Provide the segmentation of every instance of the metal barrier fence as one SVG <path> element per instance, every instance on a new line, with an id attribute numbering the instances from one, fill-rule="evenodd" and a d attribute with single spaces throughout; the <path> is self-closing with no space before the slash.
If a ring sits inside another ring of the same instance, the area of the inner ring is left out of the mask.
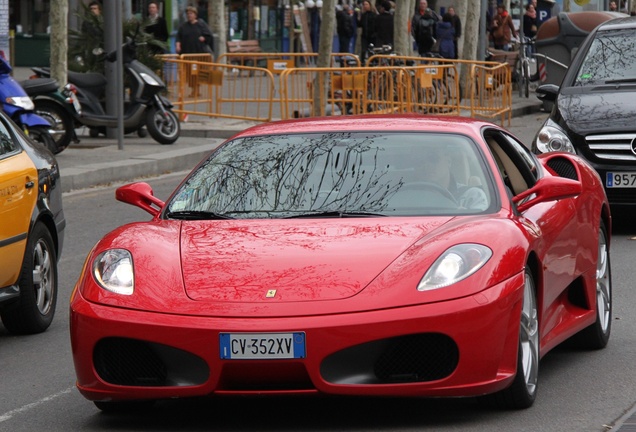
<path id="1" fill-rule="evenodd" d="M 511 70 L 508 64 L 487 65 L 481 64 L 476 64 L 471 67 L 471 81 L 470 100 L 471 104 L 470 111 L 472 117 L 484 117 L 490 119 L 500 116 L 502 127 L 506 116 L 509 124 L 512 116 L 512 77 Z"/>
<path id="2" fill-rule="evenodd" d="M 381 66 L 360 67 L 356 56 L 339 53 L 332 54 L 332 63 L 338 62 L 343 55 L 348 56 L 347 67 L 315 68 L 310 66 L 290 67 L 308 62 L 313 63 L 317 54 L 285 53 L 234 53 L 225 55 L 225 63 L 212 63 L 209 54 L 171 55 L 163 56 L 164 64 L 162 72 L 169 89 L 169 95 L 182 119 L 189 115 L 233 118 L 257 121 L 312 116 L 314 112 L 314 100 L 318 100 L 317 115 L 348 115 L 368 113 L 419 113 L 453 115 L 493 118 L 500 115 L 502 126 L 507 115 L 510 123 L 512 96 L 511 72 L 508 65 L 495 62 L 481 62 L 386 55 L 375 55 L 367 63 Z M 466 68 L 467 84 L 460 85 L 459 67 Z M 233 57 L 241 60 L 234 63 Z"/>
<path id="3" fill-rule="evenodd" d="M 243 66 L 254 66 L 266 68 L 275 74 L 280 73 L 284 70 L 289 68 L 308 67 L 315 67 L 318 53 L 279 53 L 251 52 L 249 53 L 228 53 L 220 55 L 217 59 L 217 63 L 222 63 Z M 361 66 L 360 61 L 358 56 L 350 53 L 331 53 L 331 67 L 335 67 L 339 65 L 346 66 L 347 64 L 352 65 Z M 340 60 L 346 59 L 345 62 Z"/>
<path id="4" fill-rule="evenodd" d="M 460 115 L 459 99 L 452 96 L 458 94 L 458 81 L 447 82 L 446 77 L 457 75 L 457 70 L 453 64 L 446 65 L 401 67 L 294 68 L 283 71 L 280 77 L 280 85 L 281 119 L 312 116 L 315 111 L 319 115 L 349 115 L 369 113 L 419 113 Z M 316 99 L 319 107 L 313 106 Z M 320 90 L 315 95 L 317 85 Z"/>
<path id="5" fill-rule="evenodd" d="M 174 111 L 180 115 L 182 120 L 191 115 L 214 117 L 234 118 L 253 121 L 271 121 L 275 91 L 274 77 L 272 73 L 266 69 L 246 66 L 212 63 L 210 56 L 206 54 L 208 61 L 202 61 L 193 55 L 184 55 L 179 58 L 164 58 L 163 73 L 167 70 L 176 74 L 177 79 L 167 79 L 168 91 L 168 96 L 175 106 Z M 243 78 L 244 73 L 248 75 L 248 79 Z"/>

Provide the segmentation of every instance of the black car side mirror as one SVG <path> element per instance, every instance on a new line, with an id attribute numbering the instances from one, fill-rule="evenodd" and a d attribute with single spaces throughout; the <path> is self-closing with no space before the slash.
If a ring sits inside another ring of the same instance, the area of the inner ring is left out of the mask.
<path id="1" fill-rule="evenodd" d="M 559 90 L 559 86 L 552 84 L 544 84 L 537 87 L 536 92 L 537 97 L 541 100 L 544 101 L 554 102 L 556 100 Z"/>

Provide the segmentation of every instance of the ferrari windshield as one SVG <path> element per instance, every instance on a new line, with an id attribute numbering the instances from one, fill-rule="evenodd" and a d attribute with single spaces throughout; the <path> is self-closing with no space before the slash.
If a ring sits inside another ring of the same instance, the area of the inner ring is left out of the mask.
<path id="1" fill-rule="evenodd" d="M 576 75 L 574 86 L 628 83 L 636 83 L 636 57 L 634 50 L 634 44 L 636 40 L 636 28 L 601 31 L 597 33 Z"/>
<path id="2" fill-rule="evenodd" d="M 221 147 L 186 180 L 166 206 L 165 217 L 176 219 L 216 219 L 334 217 L 365 217 L 472 214 L 485 212 L 491 209 L 493 190 L 477 146 L 472 140 L 462 135 L 431 133 L 371 133 L 334 132 L 259 136 L 236 139 Z"/>

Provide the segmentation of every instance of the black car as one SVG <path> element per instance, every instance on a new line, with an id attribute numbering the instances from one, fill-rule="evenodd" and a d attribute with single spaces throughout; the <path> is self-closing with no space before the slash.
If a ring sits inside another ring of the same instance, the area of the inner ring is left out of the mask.
<path id="1" fill-rule="evenodd" d="M 594 167 L 603 181 L 610 204 L 614 206 L 636 206 L 636 17 L 624 17 L 610 20 L 600 25 L 589 34 L 577 52 L 560 86 L 549 84 L 540 86 L 537 90 L 538 98 L 555 103 L 551 114 L 538 133 L 532 145 L 532 150 L 537 153 L 556 151 L 565 151 L 578 154 Z"/>
<path id="2" fill-rule="evenodd" d="M 58 288 L 57 264 L 62 251 L 65 225 L 59 169 L 56 159 L 48 149 L 25 136 L 22 131 L 0 110 L 0 316 L 7 331 L 17 334 L 37 333 L 48 329 L 55 312 Z"/>

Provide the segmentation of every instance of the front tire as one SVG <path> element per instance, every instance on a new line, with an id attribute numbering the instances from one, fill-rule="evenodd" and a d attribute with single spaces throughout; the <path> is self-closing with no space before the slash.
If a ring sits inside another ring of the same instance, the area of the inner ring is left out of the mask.
<path id="1" fill-rule="evenodd" d="M 64 148 L 60 148 L 50 134 L 47 128 L 40 126 L 36 126 L 28 129 L 28 135 L 35 141 L 39 143 L 45 147 L 49 150 L 54 154 L 60 153 Z"/>
<path id="2" fill-rule="evenodd" d="M 161 144 L 172 144 L 178 139 L 180 132 L 180 125 L 177 116 L 169 109 L 165 108 L 165 113 L 156 106 L 152 106 L 148 111 L 146 125 L 149 133 L 153 139 Z"/>
<path id="3" fill-rule="evenodd" d="M 531 271 L 526 269 L 524 287 L 523 300 L 520 323 L 519 345 L 518 352 L 517 371 L 512 384 L 507 388 L 497 393 L 483 397 L 488 405 L 493 405 L 499 408 L 508 409 L 522 409 L 529 408 L 535 402 L 537 391 L 539 367 L 539 325 L 535 286 Z"/>
<path id="4" fill-rule="evenodd" d="M 57 262 L 55 249 L 51 234 L 43 223 L 37 222 L 28 238 L 19 284 L 20 293 L 17 301 L 8 305 L 4 310 L 0 311 L 0 316 L 5 327 L 10 332 L 16 334 L 31 334 L 43 332 L 50 326 L 55 313 L 58 287 Z"/>
<path id="5" fill-rule="evenodd" d="M 36 100 L 34 101 L 36 113 L 49 121 L 52 125 L 52 129 L 58 132 L 53 138 L 58 148 L 61 151 L 67 147 L 71 142 L 74 131 L 74 122 L 72 116 L 62 107 L 57 103 L 47 100 Z"/>

